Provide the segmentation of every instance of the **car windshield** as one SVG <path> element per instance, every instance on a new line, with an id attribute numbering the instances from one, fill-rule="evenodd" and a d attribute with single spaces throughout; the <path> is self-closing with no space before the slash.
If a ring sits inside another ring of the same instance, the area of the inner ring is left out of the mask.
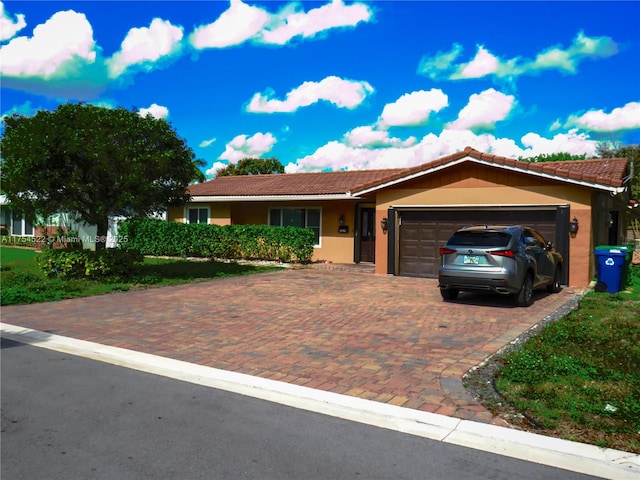
<path id="1" fill-rule="evenodd" d="M 448 245 L 459 245 L 479 247 L 505 247 L 509 243 L 511 236 L 510 234 L 504 232 L 486 231 L 459 231 L 452 236 L 448 242 Z"/>

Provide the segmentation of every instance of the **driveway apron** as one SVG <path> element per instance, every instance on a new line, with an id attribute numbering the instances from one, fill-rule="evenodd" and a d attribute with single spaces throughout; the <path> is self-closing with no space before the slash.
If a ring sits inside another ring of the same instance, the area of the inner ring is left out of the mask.
<path id="1" fill-rule="evenodd" d="M 304 268 L 227 278 L 180 286 L 154 288 L 41 304 L 2 307 L 2 322 L 70 337 L 162 356 L 189 362 L 425 411 L 488 423 L 500 423 L 463 388 L 462 375 L 501 348 L 581 294 L 579 290 L 565 289 L 557 295 L 536 294 L 534 306 L 515 309 L 505 298 L 462 294 L 457 302 L 442 302 L 436 280 L 377 275 L 347 271 Z"/>

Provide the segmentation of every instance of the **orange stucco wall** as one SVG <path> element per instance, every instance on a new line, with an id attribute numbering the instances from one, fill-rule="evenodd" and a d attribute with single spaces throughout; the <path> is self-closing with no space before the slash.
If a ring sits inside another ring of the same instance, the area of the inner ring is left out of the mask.
<path id="1" fill-rule="evenodd" d="M 570 257 L 569 286 L 587 286 L 593 275 L 591 237 L 589 233 L 591 229 L 591 189 L 548 181 L 514 173 L 481 167 L 477 167 L 453 168 L 441 174 L 437 174 L 405 184 L 400 188 L 378 192 L 376 214 L 378 222 L 387 215 L 387 210 L 392 207 L 421 206 L 438 207 L 468 205 L 471 210 L 473 206 L 538 205 L 569 205 L 571 218 L 576 217 L 580 225 L 580 230 L 576 236 L 570 239 Z M 382 235 L 382 230 L 378 224 L 378 241 L 376 245 L 376 273 L 383 274 L 387 272 L 387 237 Z"/>

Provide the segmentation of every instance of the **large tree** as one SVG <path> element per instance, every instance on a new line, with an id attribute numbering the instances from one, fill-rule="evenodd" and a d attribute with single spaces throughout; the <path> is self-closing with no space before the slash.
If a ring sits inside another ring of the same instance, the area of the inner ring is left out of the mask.
<path id="1" fill-rule="evenodd" d="M 111 109 L 80 103 L 66 103 L 52 111 L 42 110 L 31 116 L 16 115 L 6 118 L 0 144 L 0 174 L 1 188 L 12 208 L 32 217 L 38 215 L 47 216 L 57 212 L 76 213 L 83 221 L 97 226 L 97 249 L 104 248 L 109 216 L 141 217 L 163 211 L 169 206 L 185 204 L 189 199 L 186 188 L 192 181 L 205 179 L 200 169 L 203 164 L 167 121 L 139 115 L 137 111 L 120 108 Z"/>
<path id="2" fill-rule="evenodd" d="M 262 159 L 256 158 L 245 158 L 240 160 L 237 164 L 230 164 L 217 172 L 216 176 L 231 176 L 248 175 L 284 173 L 284 166 L 275 158 Z"/>

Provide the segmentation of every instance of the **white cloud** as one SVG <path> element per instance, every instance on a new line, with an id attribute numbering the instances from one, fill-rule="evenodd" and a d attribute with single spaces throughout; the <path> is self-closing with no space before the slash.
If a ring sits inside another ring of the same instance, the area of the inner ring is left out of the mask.
<path id="1" fill-rule="evenodd" d="M 228 163 L 218 162 L 214 162 L 212 166 L 213 167 L 211 167 L 205 171 L 205 176 L 210 179 L 216 177 L 218 171 L 228 166 Z"/>
<path id="2" fill-rule="evenodd" d="M 264 9 L 246 4 L 239 0 L 231 0 L 229 9 L 222 13 L 215 22 L 197 27 L 188 39 L 195 49 L 216 48 L 224 48 L 242 44 L 248 41 L 259 44 L 284 45 L 295 37 L 312 38 L 318 34 L 337 27 L 352 27 L 363 21 L 369 21 L 372 17 L 372 12 L 368 6 L 357 2 L 346 6 L 342 0 L 333 0 L 328 4 L 312 9 L 307 12 L 301 11 L 298 3 L 288 3 L 277 13 L 273 14 Z"/>
<path id="3" fill-rule="evenodd" d="M 259 132 L 249 137 L 245 134 L 236 136 L 233 140 L 226 145 L 225 152 L 219 156 L 219 160 L 227 160 L 231 163 L 235 163 L 244 158 L 258 158 L 262 155 L 270 151 L 277 140 L 271 133 L 263 133 Z"/>
<path id="4" fill-rule="evenodd" d="M 565 124 L 565 127 L 575 126 L 585 130 L 596 132 L 612 132 L 624 130 L 636 129 L 640 128 L 640 102 L 628 102 L 624 107 L 615 108 L 608 114 L 601 110 L 591 110 L 579 116 L 575 115 L 571 115 Z"/>
<path id="5" fill-rule="evenodd" d="M 492 53 L 482 45 L 478 46 L 475 58 L 466 63 L 454 63 L 461 54 L 462 48 L 459 44 L 455 44 L 450 52 L 438 52 L 434 57 L 424 56 L 419 64 L 418 72 L 433 79 L 447 79 L 454 80 L 474 78 L 480 78 L 492 75 L 498 78 L 513 78 L 522 75 L 536 75 L 545 70 L 558 70 L 564 73 L 575 74 L 580 63 L 586 59 L 606 58 L 616 54 L 618 50 L 617 44 L 609 37 L 589 37 L 579 31 L 570 46 L 564 49 L 558 46 L 550 47 L 538 53 L 533 60 L 520 57 L 503 59 Z"/>
<path id="6" fill-rule="evenodd" d="M 587 37 L 583 32 L 579 32 L 568 49 L 564 50 L 558 47 L 552 47 L 538 54 L 535 60 L 526 66 L 529 69 L 534 71 L 554 68 L 569 73 L 576 73 L 578 64 L 585 58 L 605 58 L 613 55 L 618 52 L 617 44 L 610 37 Z"/>
<path id="7" fill-rule="evenodd" d="M 482 46 L 479 45 L 475 58 L 467 64 L 460 67 L 459 78 L 480 78 L 490 74 L 494 74 L 497 73 L 499 65 L 499 59 L 492 54 Z"/>
<path id="8" fill-rule="evenodd" d="M 588 158 L 596 155 L 598 141 L 590 140 L 588 135 L 578 133 L 575 128 L 566 133 L 561 133 L 557 134 L 551 139 L 545 138 L 536 133 L 528 133 L 522 137 L 522 143 L 527 149 L 527 153 L 525 157 L 564 152 L 576 155 L 586 154 Z"/>
<path id="9" fill-rule="evenodd" d="M 318 82 L 307 81 L 287 93 L 285 100 L 271 99 L 271 93 L 263 94 L 255 93 L 246 108 L 247 112 L 260 113 L 292 112 L 302 107 L 308 106 L 322 100 L 332 103 L 338 107 L 352 109 L 360 105 L 374 90 L 370 84 L 364 81 L 357 81 L 347 80 L 334 76 L 329 76 Z"/>
<path id="10" fill-rule="evenodd" d="M 23 29 L 27 25 L 24 14 L 17 14 L 15 17 L 15 22 L 5 9 L 3 2 L 0 2 L 0 41 L 5 41 L 15 36 L 16 33 Z"/>
<path id="11" fill-rule="evenodd" d="M 133 66 L 137 66 L 149 70 L 153 69 L 153 64 L 159 60 L 178 54 L 181 49 L 181 43 L 183 36 L 183 28 L 172 25 L 169 21 L 154 18 L 149 27 L 135 28 L 130 29 L 121 45 L 121 50 L 115 53 L 106 63 L 109 69 L 109 75 L 113 78 L 117 77 Z"/>
<path id="12" fill-rule="evenodd" d="M 390 137 L 388 131 L 384 130 L 377 130 L 369 126 L 362 126 L 356 128 L 344 135 L 344 143 L 348 146 L 358 148 L 369 148 L 388 147 L 392 146 L 405 148 L 414 144 L 418 141 L 415 137 L 410 137 L 405 140 L 398 138 Z"/>
<path id="13" fill-rule="evenodd" d="M 14 38 L 7 44 L 0 48 L 0 56 L 2 60 L 0 67 L 0 72 L 3 76 L 42 79 L 46 80 L 76 75 L 78 71 L 88 64 L 92 64 L 96 59 L 96 46 L 93 37 L 93 30 L 85 15 L 70 10 L 55 13 L 52 17 L 43 24 L 36 26 L 31 38 L 24 36 Z"/>
<path id="14" fill-rule="evenodd" d="M 477 128 L 494 128 L 497 121 L 504 120 L 512 110 L 515 104 L 515 97 L 511 95 L 506 95 L 491 88 L 480 93 L 471 95 L 468 104 L 459 112 L 457 120 L 448 125 L 448 129 L 461 130 Z"/>
<path id="15" fill-rule="evenodd" d="M 213 23 L 196 28 L 194 32 L 190 35 L 189 40 L 193 47 L 197 49 L 212 48 L 223 48 L 241 44 L 255 36 L 266 26 L 269 21 L 269 13 L 259 8 L 247 5 L 240 0 L 231 0 L 229 9 L 222 13 L 218 19 Z"/>
<path id="16" fill-rule="evenodd" d="M 589 139 L 587 135 L 579 134 L 574 130 L 546 139 L 535 133 L 529 133 L 522 137 L 520 147 L 514 140 L 507 138 L 497 138 L 490 134 L 476 134 L 469 130 L 455 130 L 445 129 L 439 135 L 429 134 L 413 145 L 405 147 L 375 148 L 359 148 L 336 141 L 332 141 L 318 148 L 315 152 L 287 165 L 286 169 L 287 173 L 328 170 L 355 170 L 385 168 L 398 168 L 415 166 L 464 150 L 468 145 L 479 151 L 509 158 L 523 158 L 545 154 L 567 152 L 578 155 L 586 154 L 588 158 L 596 154 L 597 142 Z"/>
<path id="17" fill-rule="evenodd" d="M 418 73 L 428 76 L 429 78 L 436 79 L 440 78 L 443 74 L 451 70 L 456 60 L 461 54 L 463 50 L 462 44 L 453 44 L 451 51 L 446 52 L 438 51 L 433 57 L 423 56 L 418 67 Z"/>
<path id="18" fill-rule="evenodd" d="M 150 114 L 153 118 L 160 119 L 166 119 L 169 115 L 169 111 L 167 107 L 161 106 L 154 103 L 148 108 L 142 108 L 138 111 L 139 115 L 144 117 Z"/>
<path id="19" fill-rule="evenodd" d="M 341 0 L 333 0 L 328 4 L 310 10 L 306 13 L 297 11 L 297 6 L 286 8 L 279 14 L 272 17 L 272 25 L 261 33 L 258 41 L 269 44 L 283 45 L 293 38 L 299 36 L 306 38 L 310 38 L 321 32 L 338 27 L 352 27 L 363 21 L 370 21 L 372 13 L 368 6 L 358 3 L 347 5 Z"/>
<path id="20" fill-rule="evenodd" d="M 206 148 L 212 145 L 216 140 L 216 138 L 210 138 L 212 139 L 203 140 L 199 145 L 199 147 L 204 148 Z"/>
<path id="21" fill-rule="evenodd" d="M 380 121 L 383 126 L 412 126 L 424 124 L 428 121 L 431 112 L 437 112 L 448 105 L 448 97 L 439 89 L 432 89 L 429 91 L 422 90 L 402 95 L 399 99 L 392 103 L 385 105 L 381 114 Z"/>

